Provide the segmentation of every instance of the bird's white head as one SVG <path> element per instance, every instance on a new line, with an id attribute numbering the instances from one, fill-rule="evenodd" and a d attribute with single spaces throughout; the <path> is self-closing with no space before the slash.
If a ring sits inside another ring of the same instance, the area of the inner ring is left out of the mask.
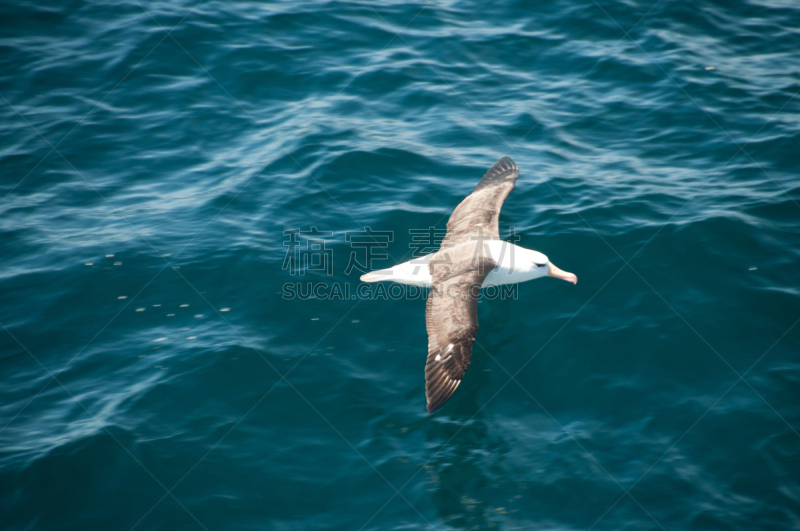
<path id="1" fill-rule="evenodd" d="M 526 249 L 521 258 L 523 262 L 521 269 L 526 271 L 526 277 L 530 279 L 548 276 L 564 280 L 576 284 L 577 282 L 577 276 L 572 273 L 564 271 L 557 267 L 550 261 L 546 255 L 537 251 Z"/>
<path id="2" fill-rule="evenodd" d="M 547 256 L 540 252 L 520 247 L 508 242 L 493 240 L 487 246 L 491 255 L 498 265 L 494 272 L 488 276 L 483 286 L 518 283 L 546 276 L 558 278 L 577 284 L 577 275 L 563 271 L 550 262 Z"/>

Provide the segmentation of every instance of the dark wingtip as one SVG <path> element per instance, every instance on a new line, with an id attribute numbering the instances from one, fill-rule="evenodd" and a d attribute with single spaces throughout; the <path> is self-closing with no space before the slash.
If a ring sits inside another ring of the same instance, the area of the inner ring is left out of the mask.
<path id="1" fill-rule="evenodd" d="M 519 169 L 515 162 L 508 156 L 504 156 L 489 169 L 478 184 L 476 190 L 499 183 L 507 181 L 515 181 L 519 176 Z"/>
<path id="2" fill-rule="evenodd" d="M 449 383 L 440 378 L 437 383 L 431 384 L 432 379 L 428 378 L 426 384 L 427 407 L 428 413 L 432 413 L 440 408 L 451 398 L 455 391 L 459 386 L 461 380 L 450 380 Z"/>
<path id="3" fill-rule="evenodd" d="M 442 407 L 446 401 L 436 400 L 438 401 L 431 403 L 430 401 L 427 405 L 427 411 L 430 415 L 436 411 Z"/>
<path id="4" fill-rule="evenodd" d="M 505 156 L 499 160 L 489 169 L 487 173 L 494 173 L 503 174 L 511 172 L 518 172 L 518 167 L 514 161 L 508 156 Z"/>
<path id="5" fill-rule="evenodd" d="M 427 404 L 426 405 L 428 413 L 431 414 L 440 408 L 449 398 L 452 394 L 442 393 L 441 389 L 434 392 L 431 392 L 430 388 L 426 385 Z"/>
<path id="6" fill-rule="evenodd" d="M 431 414 L 441 407 L 441 403 L 437 404 L 435 400 L 431 400 L 431 397 L 428 397 L 426 407 L 428 414 Z"/>
<path id="7" fill-rule="evenodd" d="M 509 170 L 518 169 L 516 164 L 509 156 L 504 156 L 496 163 L 495 163 L 494 167 L 502 166 L 504 170 Z"/>

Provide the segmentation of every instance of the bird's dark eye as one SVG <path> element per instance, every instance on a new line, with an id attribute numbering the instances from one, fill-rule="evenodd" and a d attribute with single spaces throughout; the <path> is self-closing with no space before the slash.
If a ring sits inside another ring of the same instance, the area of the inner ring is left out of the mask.
<path id="1" fill-rule="evenodd" d="M 543 267 L 547 265 L 548 264 L 542 264 L 536 263 L 534 264 L 538 267 Z"/>

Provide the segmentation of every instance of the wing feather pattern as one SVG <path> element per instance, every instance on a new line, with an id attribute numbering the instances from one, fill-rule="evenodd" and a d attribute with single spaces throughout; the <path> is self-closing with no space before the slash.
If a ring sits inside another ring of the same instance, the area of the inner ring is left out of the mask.
<path id="1" fill-rule="evenodd" d="M 471 194 L 462 201 L 453 212 L 447 223 L 447 233 L 441 247 L 454 247 L 460 244 L 481 239 L 499 239 L 499 214 L 505 200 L 514 187 L 519 175 L 518 167 L 513 160 L 508 157 L 503 157 L 488 170 Z"/>
<path id="2" fill-rule="evenodd" d="M 478 328 L 477 303 L 483 281 L 496 264 L 486 256 L 473 259 L 472 245 L 469 250 L 464 246 L 440 252 L 450 252 L 449 261 L 434 265 L 431 269 L 434 275 L 433 283 L 426 306 L 426 321 L 428 336 L 428 354 L 425 368 L 427 404 L 429 413 L 434 412 L 450 398 L 460 383 L 471 359 L 472 348 Z M 478 265 L 472 266 L 474 260 Z"/>
<path id="3" fill-rule="evenodd" d="M 506 198 L 513 188 L 519 175 L 518 167 L 509 157 L 503 157 L 487 172 L 470 195 L 463 200 L 454 211 L 447 224 L 447 234 L 439 251 L 432 256 L 428 266 L 433 280 L 426 306 L 426 323 L 428 335 L 428 354 L 425 368 L 427 407 L 429 413 L 433 413 L 451 397 L 460 383 L 470 363 L 473 344 L 478 330 L 477 303 L 483 281 L 496 264 L 485 250 L 482 240 L 499 239 L 499 213 Z"/>

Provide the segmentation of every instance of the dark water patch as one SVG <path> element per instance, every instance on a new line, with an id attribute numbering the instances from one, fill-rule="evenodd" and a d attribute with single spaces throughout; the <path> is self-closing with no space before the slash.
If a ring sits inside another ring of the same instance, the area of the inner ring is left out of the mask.
<path id="1" fill-rule="evenodd" d="M 6 529 L 104 528 L 367 529 L 427 527 L 499 529 L 788 528 L 797 520 L 797 333 L 798 303 L 796 116 L 796 8 L 781 2 L 676 4 L 637 1 L 586 6 L 563 0 L 546 5 L 410 4 L 85 4 L 7 6 L 0 86 L 5 97 L 0 205 L 2 406 L 0 410 L 1 521 Z M 516 299 L 481 299 L 473 361 L 453 398 L 432 417 L 425 412 L 424 366 L 427 347 L 424 297 L 284 297 L 286 284 L 359 287 L 363 272 L 407 260 L 420 250 L 411 229 L 438 230 L 491 164 L 505 154 L 517 161 L 521 175 L 501 214 L 500 233 L 544 254 L 580 279 L 576 286 L 549 278 L 519 285 Z M 308 231 L 323 230 L 329 269 L 296 262 L 285 231 Z M 346 236 L 365 227 L 393 234 L 377 260 L 363 268 L 365 256 Z"/>

